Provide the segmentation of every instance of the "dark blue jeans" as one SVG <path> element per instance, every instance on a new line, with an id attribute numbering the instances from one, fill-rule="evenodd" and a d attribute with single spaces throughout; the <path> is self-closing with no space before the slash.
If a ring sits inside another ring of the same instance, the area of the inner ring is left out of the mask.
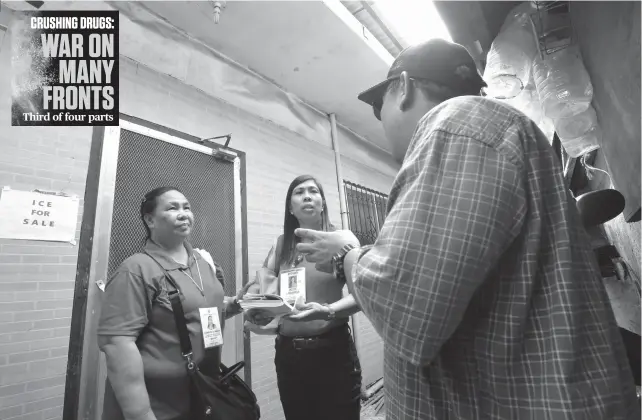
<path id="1" fill-rule="evenodd" d="M 277 336 L 275 347 L 275 362 L 279 392 L 286 420 L 360 420 L 360 410 L 361 367 L 348 325 L 343 325 L 319 336 L 304 338 Z"/>

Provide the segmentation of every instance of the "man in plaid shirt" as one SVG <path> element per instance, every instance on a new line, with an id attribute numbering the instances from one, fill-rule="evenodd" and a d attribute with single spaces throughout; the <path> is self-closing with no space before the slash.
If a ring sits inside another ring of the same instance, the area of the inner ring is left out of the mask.
<path id="1" fill-rule="evenodd" d="M 331 260 L 338 279 L 346 279 L 353 298 L 383 339 L 387 420 L 431 419 L 440 420 L 631 420 L 640 418 L 634 384 L 620 333 L 572 197 L 565 187 L 560 163 L 543 133 L 526 117 L 509 106 L 477 95 L 484 84 L 469 53 L 462 46 L 440 40 L 433 40 L 404 50 L 392 65 L 386 80 L 358 96 L 372 106 L 384 129 L 394 155 L 402 164 L 390 193 L 386 220 L 373 247 L 363 248 L 349 231 L 321 232 L 300 229 L 296 233 L 304 240 L 296 248 L 323 267 Z M 340 305 L 322 309 L 331 315 L 350 310 Z"/>

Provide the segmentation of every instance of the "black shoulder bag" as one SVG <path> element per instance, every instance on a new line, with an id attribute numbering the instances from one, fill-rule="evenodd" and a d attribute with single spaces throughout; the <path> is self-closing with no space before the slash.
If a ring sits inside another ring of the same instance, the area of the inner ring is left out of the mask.
<path id="1" fill-rule="evenodd" d="M 178 332 L 182 354 L 186 361 L 186 365 L 192 388 L 192 394 L 191 408 L 193 420 L 258 420 L 260 416 L 260 409 L 258 405 L 256 396 L 250 388 L 236 373 L 244 367 L 245 362 L 241 361 L 229 368 L 220 363 L 220 376 L 215 377 L 204 374 L 192 359 L 192 348 L 185 320 L 185 316 L 180 298 L 180 289 L 172 277 L 153 256 L 146 253 L 151 258 L 161 267 L 168 282 L 174 290 L 168 292 Z"/>

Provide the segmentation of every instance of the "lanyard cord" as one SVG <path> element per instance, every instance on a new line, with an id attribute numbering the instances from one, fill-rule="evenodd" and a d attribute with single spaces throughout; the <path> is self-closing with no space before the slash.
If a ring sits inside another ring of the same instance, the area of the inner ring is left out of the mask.
<path id="1" fill-rule="evenodd" d="M 184 274 L 188 277 L 201 293 L 204 297 L 204 287 L 201 274 L 199 264 L 198 266 L 198 261 L 195 257 L 195 262 L 197 270 L 198 278 L 199 278 L 200 286 L 199 285 L 194 279 L 187 271 L 183 271 Z M 184 265 L 177 261 L 172 256 L 172 258 L 177 264 Z M 188 265 L 187 267 L 190 271 L 191 273 L 191 270 Z"/>

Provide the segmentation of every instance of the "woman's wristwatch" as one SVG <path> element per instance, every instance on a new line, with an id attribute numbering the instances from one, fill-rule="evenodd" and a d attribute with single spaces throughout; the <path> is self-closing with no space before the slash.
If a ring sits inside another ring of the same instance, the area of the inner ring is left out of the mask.
<path id="1" fill-rule="evenodd" d="M 335 319 L 336 317 L 336 313 L 334 309 L 333 310 L 329 303 L 328 305 L 327 303 L 322 305 L 327 309 L 327 317 L 326 321 L 331 321 Z"/>
<path id="2" fill-rule="evenodd" d="M 340 281 L 345 282 L 346 278 L 344 270 L 344 263 L 345 257 L 351 250 L 357 248 L 353 245 L 347 244 L 335 255 L 332 258 L 333 273 L 336 279 Z"/>

